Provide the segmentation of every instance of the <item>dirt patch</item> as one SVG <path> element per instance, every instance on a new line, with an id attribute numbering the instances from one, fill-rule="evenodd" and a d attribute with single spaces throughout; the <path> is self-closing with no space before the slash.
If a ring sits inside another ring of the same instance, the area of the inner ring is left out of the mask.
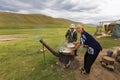
<path id="1" fill-rule="evenodd" d="M 19 40 L 25 38 L 26 38 L 27 34 L 15 34 L 13 35 L 0 35 L 0 42 L 4 42 L 8 41 Z"/>
<path id="2" fill-rule="evenodd" d="M 97 36 L 96 37 L 96 38 L 100 38 L 108 36 L 112 36 L 111 35 L 103 33 L 101 35 Z"/>
<path id="3" fill-rule="evenodd" d="M 12 41 L 15 40 L 20 40 L 20 38 L 7 38 L 5 39 L 0 39 L 0 42 Z"/>
<path id="4" fill-rule="evenodd" d="M 115 61 L 115 65 L 114 63 L 115 69 L 112 71 L 102 66 L 100 62 L 103 55 L 105 55 L 108 49 L 103 49 L 102 52 L 101 51 L 95 62 L 92 66 L 91 71 L 92 72 L 88 75 L 84 75 L 80 73 L 79 69 L 77 69 L 75 70 L 75 74 L 76 80 L 120 80 L 120 63 L 119 63 Z M 84 55 L 80 55 L 76 57 L 80 62 L 80 67 L 82 67 L 84 63 L 83 64 L 84 60 Z M 114 52 L 113 59 L 114 57 L 114 55 L 117 53 L 115 53 L 118 48 L 120 48 L 119 46 L 117 47 L 112 48 L 112 49 Z"/>

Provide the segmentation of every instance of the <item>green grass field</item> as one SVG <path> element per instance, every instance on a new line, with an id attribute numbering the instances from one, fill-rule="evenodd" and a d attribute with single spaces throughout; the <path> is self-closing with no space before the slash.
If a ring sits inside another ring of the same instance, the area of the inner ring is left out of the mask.
<path id="1" fill-rule="evenodd" d="M 19 40 L 3 42 L 0 42 L 0 80 L 76 80 L 74 73 L 74 71 L 66 70 L 61 69 L 60 67 L 55 64 L 57 59 L 56 57 L 51 54 L 48 50 L 45 53 L 45 60 L 44 62 L 43 54 L 39 52 L 39 49 L 43 47 L 42 46 L 39 42 L 39 39 L 42 39 L 54 49 L 57 51 L 57 50 L 59 47 L 64 45 L 65 41 L 64 35 L 67 29 L 68 28 L 41 28 L 37 29 L 1 29 L 0 31 L 0 35 L 11 35 L 11 37 L 16 37 L 21 39 Z M 116 46 L 120 46 L 120 40 L 114 40 L 114 38 L 109 37 L 105 37 L 103 38 L 97 39 L 103 47 L 104 48 L 108 48 Z M 94 33 L 96 29 L 94 28 L 86 27 L 86 31 L 90 32 L 92 34 Z M 79 54 L 82 54 L 84 51 L 85 50 L 81 47 L 79 50 Z"/>

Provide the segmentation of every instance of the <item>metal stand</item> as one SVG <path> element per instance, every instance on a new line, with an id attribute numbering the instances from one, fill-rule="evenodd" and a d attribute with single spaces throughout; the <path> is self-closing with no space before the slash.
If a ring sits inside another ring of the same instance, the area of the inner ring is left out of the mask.
<path id="1" fill-rule="evenodd" d="M 45 53 L 44 44 L 43 46 L 43 52 L 44 64 L 45 62 Z"/>

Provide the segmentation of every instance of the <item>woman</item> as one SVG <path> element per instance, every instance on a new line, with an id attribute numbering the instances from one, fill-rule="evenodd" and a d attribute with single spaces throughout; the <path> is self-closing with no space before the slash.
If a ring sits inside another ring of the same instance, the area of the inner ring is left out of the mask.
<path id="1" fill-rule="evenodd" d="M 101 45 L 88 33 L 84 30 L 82 25 L 78 25 L 77 28 L 77 32 L 81 34 L 80 41 L 79 43 L 73 43 L 76 45 L 74 49 L 72 49 L 70 53 L 73 54 L 73 52 L 77 49 L 82 45 L 86 48 L 86 52 L 84 56 L 84 66 L 85 67 L 81 68 L 81 73 L 85 74 L 89 74 L 90 72 L 91 67 L 94 62 L 96 59 L 99 53 L 102 49 Z"/>

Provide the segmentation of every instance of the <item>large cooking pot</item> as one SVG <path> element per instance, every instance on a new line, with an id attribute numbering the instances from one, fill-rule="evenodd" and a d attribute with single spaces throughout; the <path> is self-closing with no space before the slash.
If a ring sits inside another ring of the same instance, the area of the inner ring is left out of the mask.
<path id="1" fill-rule="evenodd" d="M 60 47 L 58 51 L 58 52 L 63 54 L 66 55 L 71 55 L 70 52 L 75 46 L 73 43 L 66 43 L 68 44 L 64 47 Z"/>
<path id="2" fill-rule="evenodd" d="M 58 52 L 63 54 L 66 55 L 70 55 L 70 53 L 71 49 L 67 47 L 62 47 L 60 48 L 59 48 Z"/>

